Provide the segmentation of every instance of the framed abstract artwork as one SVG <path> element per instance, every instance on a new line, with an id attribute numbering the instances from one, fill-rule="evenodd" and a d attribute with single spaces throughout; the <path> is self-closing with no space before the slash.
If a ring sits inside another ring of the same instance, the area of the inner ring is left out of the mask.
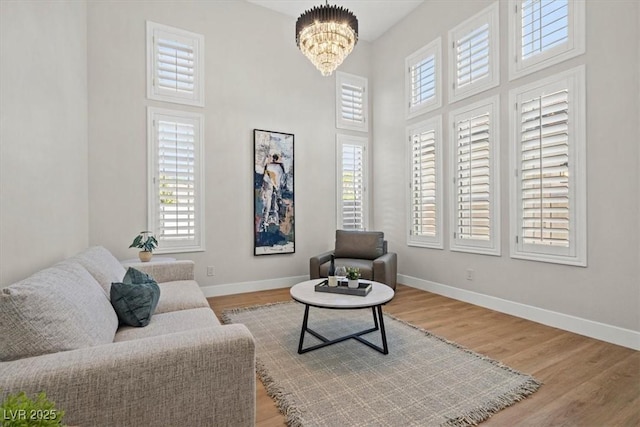
<path id="1" fill-rule="evenodd" d="M 254 129 L 254 255 L 288 254 L 295 252 L 295 213 L 294 190 L 294 134 Z"/>

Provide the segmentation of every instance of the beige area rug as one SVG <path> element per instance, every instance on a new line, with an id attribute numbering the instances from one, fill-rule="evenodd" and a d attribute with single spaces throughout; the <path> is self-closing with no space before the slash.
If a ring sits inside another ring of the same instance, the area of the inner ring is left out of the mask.
<path id="1" fill-rule="evenodd" d="M 256 340 L 257 371 L 269 394 L 275 400 L 290 426 L 459 426 L 476 425 L 498 411 L 527 397 L 539 388 L 540 383 L 532 377 L 515 371 L 504 365 L 386 314 L 384 318 L 389 349 L 389 355 L 383 355 L 352 339 L 300 355 L 296 353 L 305 306 L 294 301 L 240 309 L 228 310 L 223 313 L 224 323 L 244 323 Z M 308 327 L 330 339 L 373 327 L 372 310 L 332 310 L 310 307 Z M 378 330 L 363 337 L 380 346 L 380 335 Z M 309 334 L 305 334 L 305 348 L 321 342 Z"/>

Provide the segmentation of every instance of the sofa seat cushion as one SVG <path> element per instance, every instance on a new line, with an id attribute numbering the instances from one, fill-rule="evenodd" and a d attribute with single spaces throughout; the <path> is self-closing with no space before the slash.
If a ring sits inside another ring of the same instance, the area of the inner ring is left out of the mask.
<path id="1" fill-rule="evenodd" d="M 196 308 L 208 308 L 210 307 L 200 287 L 196 281 L 190 280 L 182 280 L 178 281 L 159 283 L 160 291 L 160 298 L 155 312 L 156 314 Z"/>
<path id="2" fill-rule="evenodd" d="M 159 314 L 155 314 L 151 319 L 150 323 L 145 328 L 139 328 L 128 326 L 122 326 L 117 332 L 114 340 L 115 342 L 132 340 L 188 331 L 195 329 L 221 325 L 214 312 L 209 308 L 194 308 L 196 309 L 182 310 Z"/>
<path id="3" fill-rule="evenodd" d="M 67 260 L 39 272 L 0 291 L 0 361 L 4 361 L 75 349 L 112 342 L 118 326 L 118 318 L 103 290 L 91 274 L 81 265 L 76 262 Z"/>
<path id="4" fill-rule="evenodd" d="M 71 258 L 81 264 L 95 279 L 102 287 L 107 298 L 109 299 L 111 283 L 116 282 L 121 282 L 126 272 L 122 265 L 106 248 L 99 246 L 95 246 L 87 249 Z"/>
<path id="5" fill-rule="evenodd" d="M 373 280 L 373 261 L 363 259 L 343 258 L 335 258 L 335 266 L 354 267 L 360 269 L 361 278 L 367 280 Z M 320 266 L 320 273 L 321 277 L 327 277 L 330 264 L 330 262 L 326 262 Z"/>

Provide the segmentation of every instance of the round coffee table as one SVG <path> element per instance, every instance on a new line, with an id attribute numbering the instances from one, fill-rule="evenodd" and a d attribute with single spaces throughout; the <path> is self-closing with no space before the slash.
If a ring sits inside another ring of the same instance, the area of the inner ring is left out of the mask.
<path id="1" fill-rule="evenodd" d="M 360 280 L 363 282 L 372 284 L 372 288 L 368 295 L 364 296 L 349 295 L 325 292 L 315 292 L 315 285 L 326 279 L 315 279 L 296 284 L 290 290 L 291 298 L 305 305 L 305 309 L 298 348 L 298 354 L 305 353 L 350 339 L 354 339 L 384 354 L 388 354 L 388 349 L 382 311 L 382 305 L 394 298 L 394 290 L 387 285 L 373 281 Z M 332 340 L 326 338 L 308 327 L 309 306 L 324 309 L 361 309 L 372 308 L 374 327 Z M 361 336 L 380 329 L 382 341 L 382 348 L 366 340 Z M 322 343 L 303 349 L 304 337 L 307 332 L 319 339 Z"/>

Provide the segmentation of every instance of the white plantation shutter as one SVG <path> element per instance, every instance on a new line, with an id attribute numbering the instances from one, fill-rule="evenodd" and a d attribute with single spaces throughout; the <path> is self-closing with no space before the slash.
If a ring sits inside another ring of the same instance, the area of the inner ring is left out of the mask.
<path id="1" fill-rule="evenodd" d="M 338 228 L 350 230 L 367 230 L 367 214 L 368 208 L 366 164 L 367 166 L 366 150 L 367 138 L 338 135 L 337 139 L 338 159 L 338 180 Z"/>
<path id="2" fill-rule="evenodd" d="M 566 89 L 524 101 L 521 106 L 520 157 L 520 183 L 522 202 L 522 238 L 524 244 L 556 246 L 568 248 L 570 244 L 569 169 L 568 112 L 568 90 Z"/>
<path id="3" fill-rule="evenodd" d="M 336 128 L 368 132 L 368 81 L 366 78 L 341 72 L 336 72 Z"/>
<path id="4" fill-rule="evenodd" d="M 471 84 L 489 75 L 489 57 L 490 53 L 489 42 L 489 24 L 485 23 L 468 34 L 458 40 L 455 45 L 456 53 L 456 87 L 462 87 Z"/>
<path id="5" fill-rule="evenodd" d="M 584 53 L 585 49 L 585 0 L 510 0 L 509 27 L 509 65 L 510 79 L 514 79 Z"/>
<path id="6" fill-rule="evenodd" d="M 411 84 L 412 89 L 410 102 L 412 108 L 426 102 L 435 97 L 435 86 L 436 82 L 435 71 L 435 55 L 431 55 L 410 68 Z"/>
<path id="7" fill-rule="evenodd" d="M 201 131 L 201 116 L 196 114 L 175 112 L 150 108 L 149 115 L 152 137 L 150 149 L 153 174 L 150 185 L 150 226 L 159 242 L 159 250 L 173 251 L 178 250 L 196 249 L 201 247 L 202 220 L 201 209 L 202 188 L 200 159 Z"/>
<path id="8" fill-rule="evenodd" d="M 449 32 L 449 38 L 452 51 L 450 57 L 450 64 L 452 87 L 450 94 L 450 100 L 455 101 L 498 85 L 499 81 L 498 57 L 499 53 L 499 38 L 498 21 L 499 3 L 496 2 L 478 14 L 464 22 Z"/>
<path id="9" fill-rule="evenodd" d="M 442 159 L 441 154 L 441 121 L 440 117 L 421 123 L 408 129 L 409 173 L 409 196 L 410 212 L 408 236 L 408 245 L 442 248 L 441 190 Z"/>
<path id="10" fill-rule="evenodd" d="M 526 59 L 532 56 L 554 47 L 567 41 L 568 37 L 569 16 L 568 15 L 568 0 L 526 0 L 522 2 L 521 21 L 522 34 L 521 35 L 521 53 L 522 59 Z"/>
<path id="11" fill-rule="evenodd" d="M 422 113 L 432 110 L 441 106 L 440 88 L 441 62 L 441 39 L 438 38 L 406 58 L 405 63 L 407 74 L 406 78 L 407 114 L 408 118 L 414 117 Z"/>
<path id="12" fill-rule="evenodd" d="M 489 113 L 484 114 L 467 120 L 460 121 L 457 125 L 457 129 L 456 194 L 456 202 L 458 206 L 457 225 L 457 238 L 464 239 L 490 240 L 490 144 L 489 137 L 490 123 Z"/>
<path id="13" fill-rule="evenodd" d="M 203 106 L 203 87 L 202 83 L 203 67 L 204 37 L 201 35 L 147 21 L 148 51 L 148 97 L 152 99 L 185 104 Z"/>
<path id="14" fill-rule="evenodd" d="M 454 195 L 452 214 L 453 233 L 452 250 L 458 250 L 499 255 L 498 220 L 498 181 L 495 176 L 497 175 L 497 131 L 498 99 L 494 97 L 488 101 L 483 101 L 463 108 L 452 113 L 453 123 L 452 145 L 453 149 Z"/>
<path id="15" fill-rule="evenodd" d="M 512 127 L 515 143 L 513 161 L 515 169 L 515 205 L 512 209 L 515 222 L 512 227 L 516 244 L 512 256 L 577 265 L 586 265 L 586 234 L 585 199 L 586 195 L 584 165 L 584 94 L 584 66 L 524 87 L 512 93 L 511 98 L 515 105 L 515 114 Z"/>
<path id="16" fill-rule="evenodd" d="M 168 38 L 171 36 L 156 32 L 155 50 L 154 54 L 157 68 L 155 85 L 159 90 L 163 90 L 178 94 L 183 93 L 188 96 L 193 96 L 195 85 L 194 77 L 195 73 L 195 58 L 193 46 L 184 43 L 174 39 Z"/>

